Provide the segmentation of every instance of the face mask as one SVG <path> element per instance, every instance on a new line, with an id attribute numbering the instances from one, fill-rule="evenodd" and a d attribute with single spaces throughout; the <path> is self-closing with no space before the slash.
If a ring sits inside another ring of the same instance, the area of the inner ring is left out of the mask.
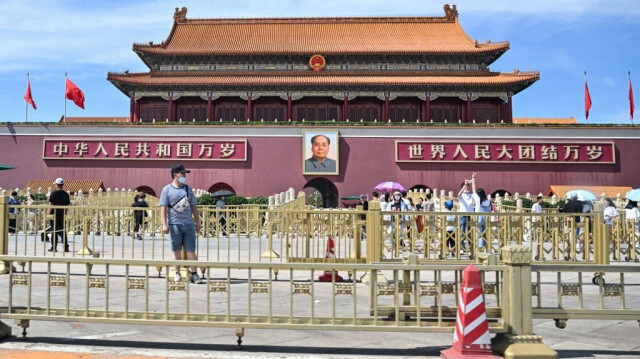
<path id="1" fill-rule="evenodd" d="M 184 184 L 186 181 L 186 177 L 181 177 L 178 179 L 179 183 Z"/>
<path id="2" fill-rule="evenodd" d="M 394 195 L 394 199 L 397 200 L 399 200 L 401 197 L 402 196 Z"/>

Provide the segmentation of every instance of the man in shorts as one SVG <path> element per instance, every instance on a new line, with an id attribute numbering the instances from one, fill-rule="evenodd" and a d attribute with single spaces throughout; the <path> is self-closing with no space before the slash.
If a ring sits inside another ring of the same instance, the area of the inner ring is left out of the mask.
<path id="1" fill-rule="evenodd" d="M 160 198 L 161 214 L 163 229 L 164 234 L 170 233 L 171 245 L 175 260 L 180 260 L 182 250 L 186 251 L 186 260 L 197 260 L 196 249 L 196 232 L 200 231 L 201 226 L 199 214 L 197 208 L 197 200 L 191 188 L 186 185 L 186 174 L 191 172 L 185 169 L 182 163 L 171 167 L 171 172 L 172 182 L 163 188 Z M 193 266 L 191 268 L 191 282 L 198 284 L 203 284 L 204 280 L 197 274 L 197 267 Z M 175 268 L 176 272 L 174 278 L 176 282 L 182 281 L 182 277 L 180 273 L 180 266 L 177 264 Z"/>

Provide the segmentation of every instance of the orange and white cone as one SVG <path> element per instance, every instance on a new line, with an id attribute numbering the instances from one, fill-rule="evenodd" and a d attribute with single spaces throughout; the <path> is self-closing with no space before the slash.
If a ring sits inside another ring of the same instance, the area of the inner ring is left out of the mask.
<path id="1" fill-rule="evenodd" d="M 455 330 L 453 337 L 453 345 L 451 348 L 441 351 L 441 357 L 447 359 L 478 358 L 503 358 L 492 354 L 491 344 L 482 285 L 481 282 L 480 272 L 472 263 L 464 270 L 460 294 L 459 295 L 458 307 Z"/>
<path id="2" fill-rule="evenodd" d="M 337 271 L 326 271 L 321 275 L 319 276 L 318 280 L 324 282 L 331 282 L 335 276 L 335 282 L 343 282 L 343 277 L 339 276 Z M 332 237 L 330 235 L 327 242 L 327 246 L 325 258 L 328 259 L 335 259 L 335 243 Z"/>

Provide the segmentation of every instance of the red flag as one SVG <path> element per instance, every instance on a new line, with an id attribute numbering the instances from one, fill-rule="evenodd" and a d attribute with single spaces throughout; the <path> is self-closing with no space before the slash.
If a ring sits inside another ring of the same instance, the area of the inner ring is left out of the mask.
<path id="1" fill-rule="evenodd" d="M 70 80 L 66 77 L 65 94 L 67 99 L 71 100 L 78 106 L 84 110 L 84 93 Z"/>
<path id="2" fill-rule="evenodd" d="M 589 111 L 592 105 L 592 101 L 591 100 L 589 91 L 586 80 L 585 81 L 585 113 L 586 119 L 588 119 L 589 113 Z"/>
<path id="3" fill-rule="evenodd" d="M 38 108 L 37 107 L 33 99 L 31 92 L 30 86 L 30 82 L 29 77 L 27 83 L 27 88 L 24 98 L 28 104 L 31 104 L 34 110 Z"/>
<path id="4" fill-rule="evenodd" d="M 634 113 L 634 103 L 632 86 L 630 78 L 629 79 L 629 93 L 630 109 L 630 113 L 631 119 L 633 119 Z"/>

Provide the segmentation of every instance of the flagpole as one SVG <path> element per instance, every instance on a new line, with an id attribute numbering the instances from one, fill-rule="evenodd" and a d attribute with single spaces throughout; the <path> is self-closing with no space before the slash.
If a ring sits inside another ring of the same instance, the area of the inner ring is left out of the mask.
<path id="1" fill-rule="evenodd" d="M 584 73 L 585 85 L 586 87 L 587 79 L 587 73 L 585 69 Z M 585 112 L 585 120 L 588 125 L 588 115 L 587 117 Z"/>
<path id="2" fill-rule="evenodd" d="M 66 86 L 67 76 L 67 72 L 65 72 L 65 83 L 64 100 L 64 113 L 63 122 L 66 123 L 66 110 L 67 112 L 66 105 Z"/>
<path id="3" fill-rule="evenodd" d="M 632 95 L 631 86 L 630 73 L 630 69 L 628 72 L 628 79 L 629 83 L 630 91 L 629 95 Z M 632 126 L 633 124 L 633 117 L 630 110 L 630 122 Z M 634 98 L 630 97 L 630 106 L 633 101 L 633 99 Z"/>
<path id="4" fill-rule="evenodd" d="M 29 103 L 27 102 L 25 102 L 26 109 L 25 110 L 25 123 L 29 122 L 28 121 L 28 109 Z M 29 73 L 27 73 L 28 85 L 29 83 Z"/>

